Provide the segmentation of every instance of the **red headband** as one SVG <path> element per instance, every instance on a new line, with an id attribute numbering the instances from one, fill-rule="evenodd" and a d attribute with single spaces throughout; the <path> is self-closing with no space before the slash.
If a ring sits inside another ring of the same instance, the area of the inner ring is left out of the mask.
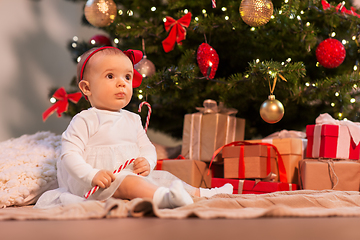
<path id="1" fill-rule="evenodd" d="M 133 65 L 133 66 L 141 60 L 143 56 L 143 53 L 141 52 L 142 51 L 129 49 L 129 50 L 122 52 L 127 56 L 128 56 L 131 61 Z M 97 52 L 101 51 L 101 50 L 110 48 L 121 50 L 115 47 L 109 46 L 106 46 L 98 48 L 91 53 L 89 55 L 85 60 L 83 64 L 80 72 L 79 81 L 81 81 L 83 77 L 83 74 L 86 64 L 93 55 Z M 142 75 L 134 69 L 133 80 L 132 87 L 135 88 L 139 87 L 141 85 L 142 79 Z"/>

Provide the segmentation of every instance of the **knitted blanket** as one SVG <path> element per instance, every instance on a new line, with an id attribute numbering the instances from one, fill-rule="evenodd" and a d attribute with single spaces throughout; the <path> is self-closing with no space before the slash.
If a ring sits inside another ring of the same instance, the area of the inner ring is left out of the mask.
<path id="1" fill-rule="evenodd" d="M 161 218 L 167 218 L 180 219 L 192 217 L 196 217 L 205 219 L 218 218 L 232 218 L 230 219 L 243 218 L 276 217 L 309 217 L 360 216 L 360 192 L 331 191 L 333 190 L 319 191 L 299 190 L 301 191 L 277 192 L 269 194 L 256 195 L 252 194 L 244 195 L 233 195 L 221 194 L 208 198 L 194 198 L 194 204 L 174 209 L 159 209 L 155 207 L 150 199 L 136 199 L 129 201 L 119 200 L 111 198 L 105 202 L 93 201 L 88 201 L 63 207 L 57 207 L 49 209 L 35 209 L 30 206 L 22 207 L 12 207 L 0 209 L 0 220 L 22 220 L 39 219 L 58 220 L 116 218 L 136 217 L 153 216 Z"/>

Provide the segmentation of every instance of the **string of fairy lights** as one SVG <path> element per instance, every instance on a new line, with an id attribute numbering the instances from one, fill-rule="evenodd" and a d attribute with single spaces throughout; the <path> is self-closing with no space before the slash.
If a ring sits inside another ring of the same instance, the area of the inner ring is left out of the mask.
<path id="1" fill-rule="evenodd" d="M 304 32 L 313 24 L 309 22 L 302 23 L 303 16 L 308 9 L 306 10 L 302 10 L 295 12 L 286 13 L 289 19 L 297 19 L 304 28 Z M 359 48 L 358 35 L 354 34 L 349 40 L 345 39 L 345 38 L 340 41 L 345 47 L 349 45 L 350 41 L 354 41 Z M 128 10 L 118 9 L 117 13 L 119 17 L 126 15 L 130 17 L 136 16 L 133 10 L 129 9 Z M 224 13 L 223 18 L 227 21 L 229 21 L 231 17 L 226 6 L 223 6 L 219 9 Z M 193 21 L 196 23 L 200 21 L 201 17 L 208 17 L 207 9 L 202 9 L 201 14 L 203 16 L 194 16 Z M 278 13 L 280 15 L 285 14 L 281 9 L 275 13 L 270 16 L 270 21 L 275 21 Z M 77 36 L 74 36 L 72 45 L 71 45 L 74 49 L 77 48 L 79 39 Z M 359 61 L 354 62 L 353 71 L 355 72 L 359 72 Z M 306 82 L 305 85 L 307 87 L 311 86 L 316 87 L 316 83 Z M 333 30 L 329 35 L 329 37 L 334 38 L 338 35 Z M 115 37 L 112 41 L 116 45 L 120 43 L 120 39 Z M 144 98 L 143 94 L 140 89 L 138 96 L 139 100 Z M 255 33 L 258 28 L 253 26 L 248 30 Z M 149 11 L 155 12 L 158 10 L 156 6 L 152 6 Z M 351 98 L 350 101 L 351 104 L 355 103 L 359 100 L 355 98 Z M 353 88 L 354 91 L 358 91 L 358 86 L 354 83 Z M 189 12 L 188 8 L 181 11 L 185 14 Z M 125 28 L 129 30 L 132 28 L 131 25 L 126 25 Z M 336 97 L 340 97 L 340 92 L 336 92 L 335 95 Z M 330 105 L 331 107 L 335 107 L 335 102 L 331 102 Z M 289 3 L 289 0 L 284 0 L 285 5 Z M 316 67 L 320 67 L 320 64 L 317 60 Z M 287 58 L 286 62 L 290 62 L 292 58 Z M 339 118 L 343 117 L 341 111 L 339 114 Z M 55 99 L 51 98 L 50 101 L 53 103 Z M 166 22 L 166 18 L 164 17 L 162 22 Z M 275 74 L 269 72 L 270 77 Z M 342 2 L 342 8 L 346 2 Z M 231 29 L 236 30 L 235 25 Z M 256 62 L 260 62 L 260 59 L 256 59 Z M 92 41 L 91 44 L 96 44 L 96 42 Z M 307 51 L 312 51 L 309 47 Z M 316 8 L 315 8 L 317 11 L 322 11 Z M 77 61 L 80 61 L 79 56 Z M 347 19 L 350 21 L 352 19 Z M 284 62 L 281 64 L 286 64 Z"/>

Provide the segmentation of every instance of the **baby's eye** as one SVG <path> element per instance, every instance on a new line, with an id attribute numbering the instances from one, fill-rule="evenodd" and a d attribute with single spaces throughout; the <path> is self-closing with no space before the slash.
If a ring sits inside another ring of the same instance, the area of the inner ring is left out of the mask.
<path id="1" fill-rule="evenodd" d="M 131 74 L 127 74 L 126 77 L 127 80 L 131 80 L 132 77 Z"/>
<path id="2" fill-rule="evenodd" d="M 115 78 L 113 77 L 115 76 L 111 73 L 110 73 L 106 75 L 106 78 L 111 79 Z"/>

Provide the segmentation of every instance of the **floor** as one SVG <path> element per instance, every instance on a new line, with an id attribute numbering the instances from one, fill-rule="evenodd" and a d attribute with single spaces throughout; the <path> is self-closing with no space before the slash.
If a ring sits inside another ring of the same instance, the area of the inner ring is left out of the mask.
<path id="1" fill-rule="evenodd" d="M 226 240 L 231 239 L 288 240 L 331 240 L 360 239 L 360 218 L 328 217 L 330 218 L 271 218 L 249 219 L 214 219 L 208 220 L 193 218 L 180 220 L 168 219 L 161 219 L 153 217 L 149 218 L 100 219 L 92 220 L 54 221 L 0 221 L 0 240 L 65 240 L 79 239 L 94 240 L 100 240 L 125 239 L 129 240 L 138 239 L 176 240 L 205 239 L 209 240 L 216 239 Z"/>

